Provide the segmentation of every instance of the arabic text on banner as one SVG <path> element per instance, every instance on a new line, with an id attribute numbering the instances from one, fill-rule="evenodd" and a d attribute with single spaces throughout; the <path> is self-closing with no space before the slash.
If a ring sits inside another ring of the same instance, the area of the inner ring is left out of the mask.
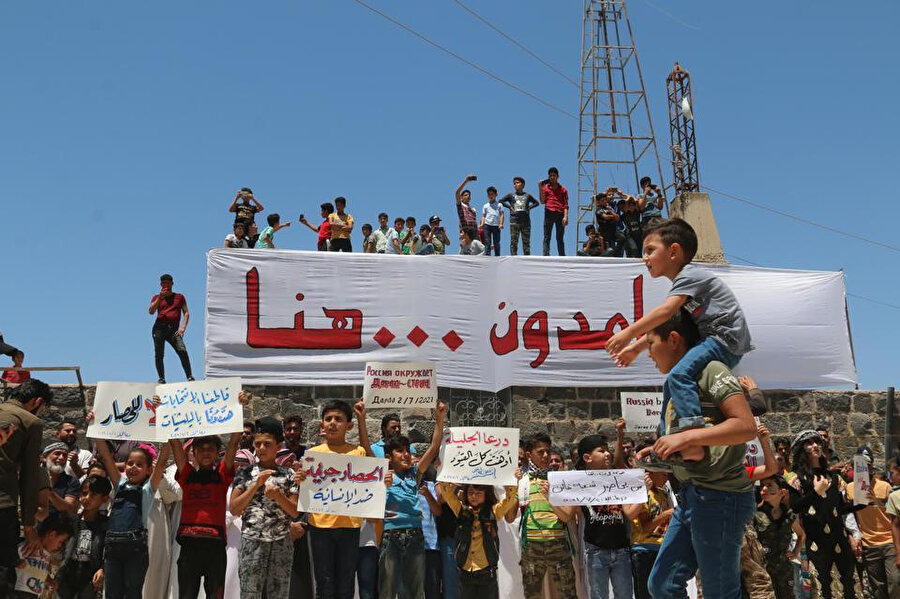
<path id="1" fill-rule="evenodd" d="M 660 392 L 622 392 L 620 395 L 622 415 L 626 420 L 626 432 L 656 432 L 660 423 L 661 411 L 664 395 Z"/>
<path id="2" fill-rule="evenodd" d="M 307 477 L 299 486 L 298 510 L 302 512 L 338 515 L 366 518 L 384 518 L 386 494 L 384 478 L 388 470 L 388 459 L 319 452 L 307 452 L 302 461 L 302 468 L 307 471 Z"/>
<path id="3" fill-rule="evenodd" d="M 434 362 L 366 362 L 363 397 L 367 408 L 375 409 L 384 408 L 430 408 L 436 405 L 438 397 Z"/>
<path id="4" fill-rule="evenodd" d="M 854 505 L 864 505 L 869 503 L 868 494 L 871 487 L 871 483 L 868 466 L 864 455 L 858 454 L 853 456 L 853 501 Z"/>
<path id="5" fill-rule="evenodd" d="M 445 431 L 441 453 L 441 467 L 437 476 L 437 481 L 463 484 L 468 483 L 483 485 L 517 485 L 515 474 L 518 464 L 519 430 L 512 428 L 486 427 L 452 427 Z"/>
<path id="6" fill-rule="evenodd" d="M 243 407 L 237 398 L 241 390 L 241 380 L 237 378 L 226 378 L 159 385 L 155 390 L 161 401 L 157 410 L 158 424 L 158 440 L 223 434 L 243 431 Z"/>
<path id="7" fill-rule="evenodd" d="M 156 387 L 155 383 L 110 382 L 101 381 L 97 383 L 93 407 L 94 421 L 88 426 L 87 437 L 101 439 L 145 441 L 157 441 L 156 415 L 152 400 Z"/>
<path id="8" fill-rule="evenodd" d="M 645 503 L 648 499 L 644 478 L 645 471 L 641 469 L 626 469 L 622 470 L 591 470 L 556 472 L 548 472 L 548 479 L 550 490 L 549 502 L 553 505 L 560 506 L 583 505 L 607 505 Z"/>

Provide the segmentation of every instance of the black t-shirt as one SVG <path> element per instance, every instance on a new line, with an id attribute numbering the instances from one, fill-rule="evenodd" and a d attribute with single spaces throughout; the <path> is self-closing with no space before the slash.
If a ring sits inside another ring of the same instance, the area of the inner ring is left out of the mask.
<path id="1" fill-rule="evenodd" d="M 62 499 L 69 497 L 79 497 L 81 493 L 81 486 L 78 479 L 64 473 L 59 475 L 56 482 L 52 488 L 53 492 Z M 50 514 L 58 511 L 51 502 L 49 508 Z"/>
<path id="2" fill-rule="evenodd" d="M 258 207 L 252 203 L 247 203 L 241 202 L 237 204 L 235 220 L 239 220 L 248 223 L 253 222 L 255 218 L 255 214 L 259 211 Z"/>
<path id="3" fill-rule="evenodd" d="M 621 219 L 624 225 L 626 235 L 640 237 L 642 229 L 641 224 L 641 218 L 640 213 L 631 211 L 622 212 Z"/>
<path id="4" fill-rule="evenodd" d="M 629 531 L 630 523 L 619 504 L 610 506 L 582 506 L 582 513 L 585 518 L 584 540 L 594 546 L 603 549 L 620 549 L 629 547 Z"/>

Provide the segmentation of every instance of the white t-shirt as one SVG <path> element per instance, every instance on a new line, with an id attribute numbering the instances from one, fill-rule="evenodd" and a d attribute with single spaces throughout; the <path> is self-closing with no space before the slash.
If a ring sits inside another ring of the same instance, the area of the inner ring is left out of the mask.
<path id="1" fill-rule="evenodd" d="M 394 240 L 397 240 L 399 245 L 399 237 L 398 233 L 395 228 L 391 228 L 386 235 L 387 239 L 385 250 L 385 254 L 399 254 L 399 253 L 394 246 Z"/>
<path id="2" fill-rule="evenodd" d="M 249 246 L 248 241 L 244 238 L 237 239 L 239 238 L 233 233 L 227 235 L 225 239 L 226 247 L 237 248 L 248 248 Z"/>
<path id="3" fill-rule="evenodd" d="M 16 568 L 16 581 L 15 590 L 29 594 L 38 597 L 43 593 L 44 588 L 49 572 L 49 555 L 42 550 L 36 554 L 23 559 L 23 550 L 26 542 L 21 542 L 18 547 L 18 556 L 25 561 L 21 566 Z"/>
<path id="4" fill-rule="evenodd" d="M 495 201 L 484 204 L 482 211 L 485 225 L 499 226 L 501 214 L 503 213 L 503 209 L 500 203 Z"/>
<path id="5" fill-rule="evenodd" d="M 470 243 L 466 245 L 461 245 L 459 253 L 461 255 L 483 255 L 485 251 L 484 245 L 478 240 L 476 239 Z"/>

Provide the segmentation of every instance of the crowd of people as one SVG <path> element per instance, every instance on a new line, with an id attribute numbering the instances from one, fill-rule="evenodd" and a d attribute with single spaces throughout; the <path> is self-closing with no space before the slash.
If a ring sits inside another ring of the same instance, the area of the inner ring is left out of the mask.
<path id="1" fill-rule="evenodd" d="M 546 178 L 538 182 L 538 199 L 525 190 L 526 180 L 520 176 L 513 177 L 513 189 L 501 198 L 495 186 L 486 187 L 486 200 L 479 211 L 472 203 L 472 191 L 466 187 L 478 179 L 475 175 L 466 176 L 454 194 L 459 227 L 458 232 L 459 253 L 466 255 L 502 255 L 501 233 L 508 224 L 510 255 L 517 255 L 520 249 L 525 256 L 531 253 L 531 211 L 539 206 L 544 206 L 543 255 L 549 256 L 554 230 L 558 255 L 565 256 L 565 230 L 569 223 L 569 201 L 567 188 L 559 183 L 559 169 L 550 167 Z M 613 186 L 594 197 L 595 224 L 586 226 L 586 240 L 576 254 L 585 256 L 640 257 L 643 234 L 653 220 L 661 218 L 665 202 L 662 190 L 647 177 L 640 180 L 641 192 L 631 196 Z M 389 215 L 383 212 L 377 216 L 377 228 L 367 222 L 360 227 L 362 251 L 368 253 L 419 255 L 446 254 L 451 241 L 439 215 L 431 215 L 425 223 L 418 225 L 416 217 L 395 217 L 392 227 Z M 247 186 L 238 191 L 229 208 L 234 215 L 233 231 L 226 236 L 224 247 L 274 249 L 276 232 L 291 225 L 291 221 L 283 222 L 279 213 L 271 213 L 266 216 L 266 225 L 261 232 L 256 219 L 263 211 L 263 206 Z M 297 221 L 317 235 L 316 249 L 320 251 L 353 252 L 354 217 L 347 211 L 347 198 L 338 197 L 332 202 L 323 202 L 320 207 L 321 222 L 311 223 L 302 213 Z"/>

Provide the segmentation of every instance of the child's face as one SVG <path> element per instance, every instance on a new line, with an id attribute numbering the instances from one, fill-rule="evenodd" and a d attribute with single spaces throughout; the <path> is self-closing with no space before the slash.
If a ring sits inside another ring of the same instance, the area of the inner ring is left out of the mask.
<path id="1" fill-rule="evenodd" d="M 48 553 L 55 553 L 59 552 L 68 540 L 69 536 L 68 534 L 60 534 L 54 531 L 50 531 L 41 538 L 41 543 L 44 550 Z"/>
<path id="2" fill-rule="evenodd" d="M 524 188 L 524 184 L 521 180 L 516 180 L 512 183 L 514 184 L 514 188 L 518 194 L 522 192 Z"/>
<path id="3" fill-rule="evenodd" d="M 324 209 L 322 209 L 321 212 L 321 216 L 324 218 L 328 218 L 329 214 L 330 214 L 328 210 Z"/>
<path id="4" fill-rule="evenodd" d="M 401 473 L 406 472 L 412 465 L 412 458 L 411 453 L 408 447 L 406 447 L 399 449 L 395 449 L 391 451 L 390 462 L 390 467 L 394 470 Z"/>
<path id="5" fill-rule="evenodd" d="M 497 194 L 497 192 L 493 191 L 487 192 L 488 201 L 492 203 L 496 200 Z"/>
<path id="6" fill-rule="evenodd" d="M 250 227 L 249 228 L 249 232 L 251 236 L 258 234 L 258 227 L 255 223 L 251 223 Z"/>
<path id="7" fill-rule="evenodd" d="M 770 478 L 762 482 L 760 486 L 760 490 L 762 499 L 771 506 L 775 506 L 780 504 L 787 493 L 778 484 L 775 480 Z"/>
<path id="8" fill-rule="evenodd" d="M 651 233 L 645 237 L 643 244 L 643 260 L 651 276 L 656 277 L 667 275 L 677 269 L 681 262 L 683 255 L 680 246 L 676 243 L 666 246 L 660 236 L 655 233 Z"/>
<path id="9" fill-rule="evenodd" d="M 589 453 L 583 455 L 583 460 L 585 465 L 585 469 L 590 470 L 608 469 L 610 467 L 612 457 L 607 446 L 599 446 Z"/>
<path id="10" fill-rule="evenodd" d="M 890 476 L 892 484 L 900 484 L 900 467 L 891 467 L 890 472 Z"/>
<path id="11" fill-rule="evenodd" d="M 213 443 L 204 443 L 198 446 L 196 443 L 191 446 L 197 465 L 200 469 L 209 469 L 214 466 L 218 457 L 218 447 Z"/>
<path id="12" fill-rule="evenodd" d="M 471 196 L 471 192 L 467 190 L 462 192 L 461 197 L 461 201 L 464 203 L 468 204 L 470 200 Z"/>
<path id="13" fill-rule="evenodd" d="M 406 224 L 407 228 L 412 229 L 414 229 L 416 225 L 416 221 L 412 219 L 407 219 Z"/>
<path id="14" fill-rule="evenodd" d="M 94 511 L 99 510 L 102 505 L 108 501 L 109 497 L 108 495 L 101 495 L 90 491 L 88 485 L 84 484 L 82 488 L 81 495 L 79 499 L 82 508 L 86 511 Z"/>
<path id="15" fill-rule="evenodd" d="M 466 492 L 466 497 L 468 505 L 473 508 L 478 508 L 485 504 L 486 498 L 486 493 L 484 489 L 476 485 L 468 485 Z"/>
<path id="16" fill-rule="evenodd" d="M 137 451 L 130 453 L 127 459 L 124 472 L 129 483 L 134 484 L 142 484 L 151 475 L 152 465 L 148 463 L 146 455 L 143 452 Z"/>
<path id="17" fill-rule="evenodd" d="M 323 414 L 320 426 L 321 433 L 324 435 L 328 443 L 343 443 L 348 430 L 352 429 L 353 423 L 347 417 L 345 413 L 339 410 L 329 410 Z"/>
<path id="18" fill-rule="evenodd" d="M 648 345 L 649 343 L 648 352 L 650 356 L 660 373 L 667 374 L 678 361 L 681 357 L 676 350 L 677 348 L 677 340 L 674 336 L 678 333 L 670 333 L 668 337 L 664 339 L 654 332 L 647 333 Z"/>
<path id="19" fill-rule="evenodd" d="M 403 228 L 404 224 L 404 220 L 396 220 L 394 226 L 396 231 L 401 232 Z"/>
<path id="20" fill-rule="evenodd" d="M 546 470 L 549 466 L 550 456 L 551 450 L 550 446 L 542 442 L 536 442 L 528 454 L 529 459 L 541 470 Z"/>
<path id="21" fill-rule="evenodd" d="M 379 226 L 383 228 L 387 226 L 388 221 L 388 217 L 386 216 L 383 216 L 379 217 Z"/>
<path id="22" fill-rule="evenodd" d="M 234 227 L 234 232 L 235 236 L 239 238 L 243 237 L 245 233 L 244 226 L 242 225 L 238 225 Z"/>
<path id="23" fill-rule="evenodd" d="M 367 237 L 372 233 L 372 229 L 368 227 L 363 227 L 362 230 L 362 234 Z"/>
<path id="24" fill-rule="evenodd" d="M 254 447 L 258 462 L 270 463 L 275 461 L 277 451 L 278 451 L 280 444 L 272 434 L 268 433 L 257 433 L 254 438 Z"/>

